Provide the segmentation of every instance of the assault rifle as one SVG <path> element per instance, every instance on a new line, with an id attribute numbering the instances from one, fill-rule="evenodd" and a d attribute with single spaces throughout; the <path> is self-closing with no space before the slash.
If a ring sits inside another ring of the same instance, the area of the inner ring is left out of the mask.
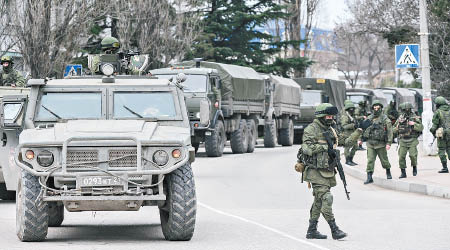
<path id="1" fill-rule="evenodd" d="M 336 168 L 339 174 L 341 180 L 343 184 L 346 195 L 348 200 L 350 200 L 349 193 L 347 190 L 347 185 L 344 171 L 340 161 L 340 155 L 338 151 L 333 148 L 333 144 L 334 144 L 331 138 L 330 133 L 329 131 L 328 131 L 324 133 L 325 138 L 327 142 L 328 148 L 328 155 L 330 159 L 329 162 L 329 166 L 333 168 L 333 171 L 335 167 Z"/>

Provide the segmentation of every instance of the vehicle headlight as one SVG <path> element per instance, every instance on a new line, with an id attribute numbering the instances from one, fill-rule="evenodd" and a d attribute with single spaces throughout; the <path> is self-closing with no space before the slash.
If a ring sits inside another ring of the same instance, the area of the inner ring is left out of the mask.
<path id="1" fill-rule="evenodd" d="M 38 164 L 42 166 L 43 167 L 47 167 L 52 165 L 54 161 L 54 157 L 52 152 L 45 150 L 40 152 L 39 152 L 37 156 L 37 160 Z"/>
<path id="2" fill-rule="evenodd" d="M 112 64 L 106 63 L 101 66 L 101 70 L 104 75 L 109 76 L 113 74 L 114 72 L 114 66 Z"/>
<path id="3" fill-rule="evenodd" d="M 157 165 L 162 166 L 166 165 L 169 159 L 168 153 L 162 150 L 157 150 L 153 155 L 153 160 Z"/>
<path id="4" fill-rule="evenodd" d="M 200 119 L 200 112 L 196 112 L 195 115 L 196 118 L 199 119 Z"/>

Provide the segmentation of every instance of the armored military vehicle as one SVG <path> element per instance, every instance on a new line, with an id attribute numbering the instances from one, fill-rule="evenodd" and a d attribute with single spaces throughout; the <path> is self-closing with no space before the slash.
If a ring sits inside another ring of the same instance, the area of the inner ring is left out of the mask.
<path id="1" fill-rule="evenodd" d="M 293 108 L 295 102 L 300 100 L 299 89 L 282 79 L 261 75 L 252 69 L 247 67 L 195 60 L 184 62 L 176 67 L 152 70 L 151 74 L 160 78 L 171 78 L 180 73 L 187 74 L 187 79 L 184 83 L 184 88 L 191 126 L 191 139 L 194 147 L 198 148 L 204 141 L 206 154 L 212 157 L 222 156 L 226 141 L 230 140 L 231 148 L 233 153 L 250 153 L 254 151 L 257 137 L 267 131 L 271 131 L 270 136 L 265 139 L 273 141 L 264 145 L 273 146 L 273 142 L 279 142 L 284 145 L 289 145 L 293 127 L 291 120 L 300 113 L 298 109 Z M 295 92 L 286 97 L 285 103 L 281 102 L 280 96 L 291 90 Z M 201 109 L 209 110 L 209 117 L 200 117 Z M 274 89 L 280 91 L 272 97 Z M 277 134 L 275 131 L 279 131 L 279 138 Z M 277 89 L 276 85 L 282 86 Z"/>
<path id="2" fill-rule="evenodd" d="M 357 88 L 353 88 L 351 89 L 347 89 L 346 93 L 347 97 L 347 99 L 351 100 L 355 105 L 358 105 L 360 101 L 366 101 L 367 105 L 367 107 L 371 107 L 372 103 L 374 100 L 378 100 L 385 106 L 387 105 L 387 101 L 385 96 L 383 92 L 379 89 L 369 89 Z"/>
<path id="3" fill-rule="evenodd" d="M 301 86 L 302 90 L 301 115 L 298 119 L 294 121 L 294 127 L 295 131 L 294 138 L 294 143 L 301 143 L 302 141 L 303 131 L 305 127 L 315 119 L 314 111 L 316 106 L 322 103 L 330 103 L 337 107 L 339 110 L 343 110 L 346 97 L 346 87 L 344 82 L 335 80 L 318 78 L 296 78 L 295 81 Z"/>
<path id="4" fill-rule="evenodd" d="M 193 235 L 196 213 L 196 198 L 194 180 L 190 164 L 194 161 L 194 150 L 191 146 L 189 122 L 183 93 L 180 86 L 184 76 L 180 75 L 175 80 L 159 79 L 147 77 L 113 76 L 114 68 L 109 64 L 104 64 L 101 69 L 105 76 L 99 76 L 50 80 L 37 79 L 27 81 L 31 89 L 29 98 L 7 101 L 5 96 L 1 108 L 5 115 L 1 122 L 1 127 L 21 131 L 16 149 L 10 163 L 15 165 L 19 173 L 16 201 L 16 219 L 17 235 L 21 241 L 41 241 L 46 238 L 48 227 L 60 226 L 64 219 L 64 208 L 68 211 L 137 211 L 143 206 L 158 206 L 163 234 L 167 240 L 190 240 Z"/>
<path id="5" fill-rule="evenodd" d="M 17 133 L 21 133 L 17 129 L 8 127 L 0 127 L 0 132 L 2 139 L 2 144 L 0 148 L 0 171 L 0 199 L 5 200 L 15 200 L 15 191 L 17 186 L 18 172 L 15 164 L 9 164 L 13 163 L 14 151 L 18 143 L 18 138 Z M 0 103 L 14 103 L 26 99 L 29 92 L 28 88 L 11 87 L 1 86 L 0 89 Z M 18 109 L 21 109 L 20 105 L 6 105 L 4 110 L 1 110 L 0 115 L 0 119 L 7 120 L 5 121 L 18 118 L 15 116 L 23 116 L 23 112 L 18 114 Z M 10 180 L 12 181 L 5 181 Z"/>

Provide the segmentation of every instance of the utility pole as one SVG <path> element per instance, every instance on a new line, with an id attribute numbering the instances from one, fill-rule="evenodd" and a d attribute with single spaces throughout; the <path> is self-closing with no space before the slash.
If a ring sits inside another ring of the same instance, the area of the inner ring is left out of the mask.
<path id="1" fill-rule="evenodd" d="M 432 110 L 431 87 L 430 72 L 429 51 L 428 38 L 427 11 L 427 5 L 426 0 L 419 0 L 420 24 L 420 50 L 422 78 L 423 100 L 423 108 L 422 119 L 424 127 L 423 134 L 423 145 L 424 152 L 428 155 L 433 154 L 433 149 L 432 145 L 433 140 L 433 136 L 429 130 L 432 124 L 431 123 L 433 114 Z"/>

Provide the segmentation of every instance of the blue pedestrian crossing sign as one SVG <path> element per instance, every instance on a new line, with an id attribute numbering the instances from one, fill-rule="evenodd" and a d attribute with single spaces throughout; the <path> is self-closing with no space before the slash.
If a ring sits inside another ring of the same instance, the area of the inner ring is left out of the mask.
<path id="1" fill-rule="evenodd" d="M 419 68 L 420 64 L 419 44 L 403 44 L 401 45 L 396 45 L 395 48 L 396 68 Z"/>
<path id="2" fill-rule="evenodd" d="M 82 74 L 82 65 L 75 64 L 77 65 L 67 65 L 64 72 L 64 77 L 75 76 L 81 76 Z"/>

